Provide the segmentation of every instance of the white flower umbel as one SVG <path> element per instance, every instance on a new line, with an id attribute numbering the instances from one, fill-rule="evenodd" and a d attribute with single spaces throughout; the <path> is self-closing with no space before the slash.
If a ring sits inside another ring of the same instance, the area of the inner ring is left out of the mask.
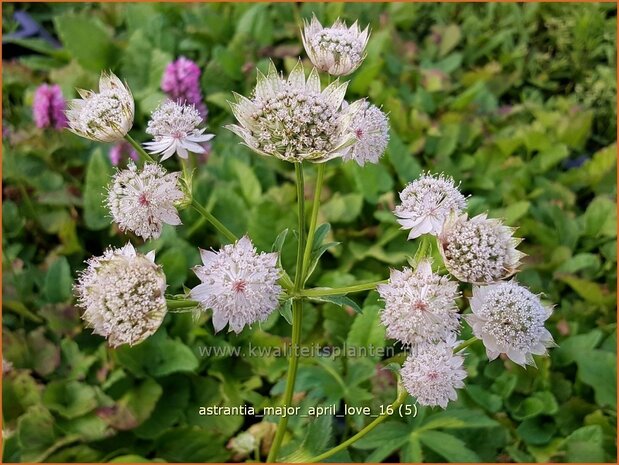
<path id="1" fill-rule="evenodd" d="M 343 76 L 354 72 L 361 64 L 365 58 L 365 50 L 369 37 L 369 26 L 362 31 L 356 21 L 349 27 L 343 22 L 338 19 L 331 27 L 325 29 L 314 15 L 310 23 L 304 19 L 304 26 L 302 32 L 302 38 L 305 50 L 312 63 L 320 70 L 335 76 Z"/>
<path id="2" fill-rule="evenodd" d="M 280 276 L 280 271 L 277 265 L 278 253 L 258 253 L 248 237 L 244 236 L 234 244 L 225 245 L 219 252 L 200 250 L 203 265 L 194 267 L 194 271 L 202 283 L 191 290 L 191 298 L 198 301 L 204 309 L 213 309 L 212 320 L 216 333 L 229 324 L 229 330 L 239 333 L 245 326 L 265 320 L 278 305 L 278 298 L 282 290 L 277 282 Z"/>
<path id="3" fill-rule="evenodd" d="M 523 366 L 526 364 L 535 365 L 532 355 L 547 355 L 547 348 L 554 346 L 553 337 L 545 327 L 544 322 L 550 317 L 551 309 L 543 305 L 539 297 L 514 281 L 510 281 L 486 286 L 473 286 L 473 292 L 470 301 L 472 312 L 465 317 L 472 328 L 475 336 L 483 341 L 489 359 L 493 360 L 503 353 L 516 363 Z"/>
<path id="4" fill-rule="evenodd" d="M 322 162 L 341 156 L 344 149 L 356 142 L 354 135 L 346 131 L 352 112 L 341 109 L 347 85 L 334 82 L 321 91 L 320 79 L 316 70 L 312 70 L 307 80 L 301 63 L 297 64 L 287 79 L 282 78 L 271 62 L 267 76 L 259 72 L 256 87 L 252 99 L 235 94 L 236 103 L 231 103 L 232 110 L 239 124 L 225 126 L 243 139 L 244 144 L 259 154 L 276 157 L 289 162 L 299 162 L 303 161 Z"/>
<path id="5" fill-rule="evenodd" d="M 343 160 L 353 160 L 363 167 L 366 162 L 376 164 L 385 151 L 389 140 L 389 124 L 387 116 L 380 109 L 364 100 L 362 100 L 354 104 L 355 111 L 353 112 L 348 130 L 355 136 L 356 142 L 346 150 L 342 156 Z"/>
<path id="6" fill-rule="evenodd" d="M 203 153 L 207 150 L 201 144 L 211 140 L 215 136 L 211 134 L 204 134 L 205 129 L 197 129 L 203 120 L 199 112 L 194 105 L 181 104 L 168 100 L 161 104 L 152 114 L 146 132 L 154 137 L 154 141 L 148 142 L 144 144 L 151 154 L 161 155 L 161 162 L 175 154 L 187 160 L 189 152 L 196 153 Z"/>
<path id="7" fill-rule="evenodd" d="M 499 219 L 488 219 L 485 213 L 468 219 L 466 213 L 459 216 L 453 215 L 447 220 L 439 237 L 439 247 L 447 269 L 455 277 L 461 281 L 478 284 L 493 283 L 509 277 L 515 273 L 520 265 L 520 261 L 524 254 L 516 249 L 522 239 L 513 237 L 514 228 L 506 226 Z"/>
<path id="8" fill-rule="evenodd" d="M 127 169 L 118 171 L 113 177 L 108 190 L 107 204 L 113 219 L 119 226 L 122 231 L 129 230 L 146 240 L 159 237 L 164 223 L 175 226 L 182 224 L 174 203 L 183 200 L 185 196 L 179 187 L 180 172 L 169 173 L 160 165 L 147 163 L 140 171 L 133 162 L 130 162 Z"/>
<path id="9" fill-rule="evenodd" d="M 103 72 L 100 77 L 98 93 L 90 90 L 77 89 L 82 99 L 74 99 L 69 102 L 66 114 L 70 131 L 82 137 L 103 142 L 116 142 L 122 140 L 132 127 L 134 116 L 134 100 L 128 87 L 114 74 Z"/>
<path id="10" fill-rule="evenodd" d="M 458 399 L 456 390 L 464 387 L 463 380 L 467 377 L 467 373 L 463 367 L 464 358 L 458 354 L 453 354 L 453 350 L 458 341 L 453 337 L 447 341 L 434 344 L 424 343 L 412 347 L 411 352 L 403 365 L 401 372 L 402 381 L 406 390 L 414 397 L 420 405 L 432 407 L 439 406 L 445 409 L 449 402 Z"/>
<path id="11" fill-rule="evenodd" d="M 154 252 L 143 255 L 136 252 L 130 243 L 120 249 L 108 248 L 101 257 L 94 257 L 87 261 L 88 266 L 81 274 L 75 288 L 79 305 L 85 310 L 82 316 L 88 326 L 93 328 L 93 332 L 107 338 L 110 346 L 115 347 L 125 344 L 133 345 L 141 342 L 156 332 L 163 320 L 167 310 L 165 297 L 166 279 L 161 267 L 154 263 Z"/>
<path id="12" fill-rule="evenodd" d="M 432 272 L 430 260 L 421 260 L 414 271 L 409 268 L 405 268 L 401 271 L 391 270 L 390 278 L 388 283 L 377 286 L 377 291 L 385 302 L 385 308 L 381 313 L 381 321 L 386 327 L 388 337 L 396 339 L 406 344 L 415 344 L 423 342 L 434 342 L 445 340 L 459 328 L 459 315 L 455 300 L 459 295 L 457 283 Z"/>
<path id="13" fill-rule="evenodd" d="M 410 229 L 408 239 L 414 239 L 424 234 L 439 235 L 447 218 L 453 213 L 460 214 L 466 207 L 466 199 L 460 192 L 451 177 L 443 175 L 422 174 L 419 178 L 408 184 L 400 194 L 401 204 L 395 207 L 394 213 L 398 218 L 398 222 L 402 225 L 402 229 Z"/>

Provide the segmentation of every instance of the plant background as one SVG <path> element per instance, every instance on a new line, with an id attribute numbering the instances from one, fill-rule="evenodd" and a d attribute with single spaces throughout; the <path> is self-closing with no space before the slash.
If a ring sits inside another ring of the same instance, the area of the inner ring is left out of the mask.
<path id="1" fill-rule="evenodd" d="M 74 97 L 74 87 L 95 88 L 100 70 L 110 68 L 130 84 L 138 106 L 133 134 L 140 139 L 150 112 L 164 96 L 158 87 L 166 64 L 181 54 L 195 60 L 203 71 L 201 83 L 209 109 L 208 126 L 215 135 L 212 153 L 196 172 L 195 196 L 237 234 L 248 232 L 260 249 L 269 251 L 279 231 L 295 227 L 293 174 L 290 166 L 249 153 L 223 125 L 233 120 L 227 102 L 233 90 L 247 95 L 255 83 L 255 66 L 265 69 L 269 56 L 288 71 L 302 54 L 298 24 L 314 12 L 327 23 L 339 16 L 373 28 L 366 63 L 351 77 L 348 99 L 367 96 L 391 114 L 391 142 L 382 163 L 361 168 L 352 163 L 329 163 L 319 220 L 333 225 L 329 238 L 342 244 L 328 252 L 311 280 L 314 285 L 339 286 L 387 277 L 389 267 L 402 267 L 415 250 L 391 214 L 401 188 L 425 170 L 453 175 L 469 197 L 472 215 L 487 210 L 517 227 L 528 257 L 518 280 L 557 305 L 548 325 L 560 347 L 527 370 L 501 359 L 489 363 L 480 343 L 469 349 L 467 387 L 446 411 L 421 409 L 417 418 L 393 417 L 333 461 L 615 461 L 616 453 L 616 6 L 612 4 L 80 4 L 3 4 L 3 34 L 14 31 L 13 11 L 25 9 L 61 42 L 58 49 L 39 41 L 3 42 L 3 355 L 15 368 L 3 377 L 4 461 L 158 461 L 199 462 L 233 460 L 227 441 L 259 420 L 252 418 L 198 416 L 198 406 L 248 404 L 257 408 L 278 403 L 286 367 L 285 357 L 200 357 L 199 346 L 280 347 L 289 339 L 290 327 L 277 311 L 265 324 L 239 334 L 214 334 L 207 316 L 194 323 L 191 314 L 172 314 L 155 336 L 137 347 L 112 350 L 82 326 L 72 299 L 72 283 L 86 258 L 130 239 L 110 224 L 101 197 L 112 170 L 105 145 L 34 127 L 30 110 L 35 87 L 44 82 L 59 83 L 66 97 Z M 377 408 L 395 399 L 394 379 L 377 357 L 302 359 L 296 391 L 301 406 L 340 402 Z M 365 309 L 362 315 L 330 304 L 305 306 L 302 338 L 306 344 L 391 346 L 378 322 L 380 305 L 374 292 L 351 296 Z M 141 249 L 156 249 L 173 294 L 197 282 L 189 268 L 199 262 L 197 247 L 218 247 L 221 239 L 191 211 L 183 212 L 184 227 L 166 228 L 162 237 Z M 300 458 L 312 456 L 357 431 L 367 419 L 351 416 L 344 420 L 326 416 L 312 422 L 294 416 L 290 423 L 293 435 L 284 455 L 298 449 Z M 290 234 L 284 250 L 284 265 L 291 271 L 295 246 Z M 165 165 L 176 170 L 175 159 Z"/>

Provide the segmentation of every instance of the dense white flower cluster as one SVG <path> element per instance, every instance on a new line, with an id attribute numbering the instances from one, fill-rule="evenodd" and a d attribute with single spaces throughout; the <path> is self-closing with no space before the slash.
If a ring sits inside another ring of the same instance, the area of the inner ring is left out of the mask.
<path id="1" fill-rule="evenodd" d="M 312 63 L 320 70 L 335 76 L 347 75 L 355 71 L 361 64 L 365 58 L 365 50 L 369 37 L 369 27 L 366 27 L 362 32 L 357 22 L 353 23 L 350 28 L 343 22 L 338 19 L 331 27 L 325 28 L 314 15 L 311 22 L 305 21 L 302 33 L 302 38 L 305 50 Z"/>
<path id="2" fill-rule="evenodd" d="M 265 320 L 278 305 L 278 299 L 282 289 L 277 283 L 280 276 L 277 253 L 258 253 L 248 237 L 244 236 L 234 244 L 225 245 L 219 252 L 200 250 L 203 265 L 194 267 L 194 272 L 202 282 L 190 291 L 191 298 L 198 301 L 204 309 L 213 309 L 212 321 L 216 332 L 221 330 L 229 323 L 229 329 L 237 333 L 241 332 L 245 326 Z"/>
<path id="3" fill-rule="evenodd" d="M 464 359 L 462 355 L 452 353 L 457 342 L 452 336 L 449 340 L 435 344 L 423 343 L 412 347 L 411 351 L 401 370 L 402 381 L 407 391 L 414 397 L 420 405 L 433 407 L 438 406 L 446 408 L 449 401 L 457 400 L 457 394 L 456 390 L 464 387 L 464 379 L 468 376 L 463 366 Z"/>
<path id="4" fill-rule="evenodd" d="M 211 140 L 215 136 L 211 134 L 204 134 L 205 129 L 197 129 L 203 120 L 199 112 L 194 105 L 182 104 L 168 100 L 161 104 L 152 114 L 146 132 L 154 137 L 154 141 L 147 142 L 143 145 L 153 154 L 160 154 L 162 162 L 176 153 L 179 157 L 187 159 L 189 152 L 196 153 L 204 153 L 206 150 L 202 144 Z"/>
<path id="5" fill-rule="evenodd" d="M 451 177 L 443 175 L 422 174 L 418 179 L 408 184 L 400 194 L 401 204 L 397 206 L 394 211 L 403 229 L 410 229 L 408 239 L 413 239 L 425 234 L 439 235 L 447 218 L 451 215 L 461 213 L 466 207 L 466 199 L 460 192 Z"/>
<path id="6" fill-rule="evenodd" d="M 509 277 L 517 271 L 523 254 L 516 248 L 522 239 L 513 237 L 514 228 L 506 226 L 498 219 L 488 219 L 486 215 L 482 214 L 469 219 L 467 214 L 458 216 L 454 215 L 447 220 L 439 237 L 440 248 L 446 267 L 453 276 L 462 281 L 476 284 L 493 283 Z"/>
<path id="7" fill-rule="evenodd" d="M 128 87 L 114 74 L 103 72 L 100 77 L 98 93 L 88 90 L 77 89 L 82 99 L 74 99 L 69 102 L 66 114 L 68 122 L 69 130 L 80 136 L 97 141 L 108 142 L 114 142 L 122 140 L 131 128 L 133 124 L 134 114 L 134 100 Z"/>
<path id="8" fill-rule="evenodd" d="M 166 279 L 161 267 L 154 263 L 154 252 L 144 255 L 137 253 L 131 243 L 119 249 L 111 248 L 107 249 L 102 256 L 89 259 L 88 266 L 81 274 L 75 288 L 79 305 L 85 310 L 82 316 L 88 326 L 93 328 L 93 332 L 107 338 L 110 346 L 115 347 L 125 344 L 134 345 L 154 334 L 161 324 L 166 314 L 166 302 L 165 297 Z"/>
<path id="9" fill-rule="evenodd" d="M 156 238 L 160 236 L 163 224 L 180 225 L 181 221 L 174 204 L 186 197 L 179 187 L 179 172 L 169 173 L 160 165 L 147 163 L 140 171 L 132 161 L 125 170 L 120 170 L 113 176 L 111 184 L 108 190 L 107 204 L 113 219 L 119 226 L 122 231 L 128 230 L 145 239 Z"/>
<path id="10" fill-rule="evenodd" d="M 543 305 L 539 297 L 513 281 L 483 286 L 474 286 L 470 302 L 472 313 L 466 316 L 466 320 L 472 327 L 474 335 L 483 341 L 490 361 L 496 358 L 503 352 L 513 361 L 521 365 L 535 365 L 532 355 L 545 355 L 548 347 L 554 346 L 552 335 L 544 326 L 544 322 L 551 316 L 551 310 Z"/>
<path id="11" fill-rule="evenodd" d="M 385 152 L 389 139 L 389 124 L 387 116 L 378 108 L 364 100 L 360 100 L 355 106 L 356 110 L 353 114 L 347 130 L 355 136 L 356 142 L 345 150 L 342 156 L 343 160 L 353 160 L 363 167 L 366 162 L 376 164 Z"/>
<path id="12" fill-rule="evenodd" d="M 309 161 L 314 162 L 323 162 L 342 155 L 343 150 L 355 142 L 355 136 L 346 130 L 356 105 L 345 113 L 341 108 L 347 85 L 336 81 L 321 91 L 320 79 L 316 70 L 312 70 L 307 80 L 300 61 L 291 72 L 287 80 L 281 77 L 271 62 L 267 76 L 259 72 L 254 95 L 251 100 L 235 93 L 236 102 L 231 104 L 233 112 L 240 125 L 231 125 L 225 126 L 239 136 L 249 148 L 263 155 L 272 156 L 291 162 Z"/>
<path id="13" fill-rule="evenodd" d="M 459 329 L 459 316 L 455 301 L 459 295 L 457 283 L 432 272 L 431 263 L 427 260 L 422 260 L 414 271 L 409 268 L 405 268 L 401 271 L 391 270 L 389 282 L 378 286 L 377 290 L 385 303 L 385 308 L 381 315 L 381 321 L 386 327 L 388 337 L 396 339 L 406 344 L 415 344 L 425 342 L 437 342 L 446 340 Z"/>

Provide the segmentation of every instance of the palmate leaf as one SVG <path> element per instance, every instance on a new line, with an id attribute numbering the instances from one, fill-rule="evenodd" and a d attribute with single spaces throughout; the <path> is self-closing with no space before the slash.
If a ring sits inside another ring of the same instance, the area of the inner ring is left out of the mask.
<path id="1" fill-rule="evenodd" d="M 366 457 L 365 462 L 381 462 L 396 452 L 400 450 L 402 462 L 419 462 L 423 460 L 423 446 L 451 462 L 476 462 L 480 460 L 477 454 L 470 449 L 464 441 L 450 434 L 437 430 L 495 428 L 500 426 L 497 422 L 489 418 L 479 411 L 466 409 L 454 409 L 439 412 L 424 418 L 421 415 L 414 420 L 421 420 L 421 424 L 415 421 L 411 423 L 390 420 L 378 426 L 366 436 L 355 443 L 353 447 L 364 450 L 374 450 Z"/>

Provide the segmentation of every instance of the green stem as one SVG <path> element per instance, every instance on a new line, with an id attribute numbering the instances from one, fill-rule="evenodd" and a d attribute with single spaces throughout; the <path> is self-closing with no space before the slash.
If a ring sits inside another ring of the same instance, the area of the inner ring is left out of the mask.
<path id="1" fill-rule="evenodd" d="M 477 338 L 473 336 L 469 339 L 463 342 L 454 348 L 453 352 L 454 354 L 459 352 L 465 349 L 471 345 L 478 340 Z"/>
<path id="2" fill-rule="evenodd" d="M 184 308 L 188 308 L 197 306 L 199 304 L 197 301 L 181 299 L 175 300 L 177 299 L 166 299 L 167 306 L 168 310 Z"/>
<path id="3" fill-rule="evenodd" d="M 310 264 L 311 253 L 313 249 L 313 245 L 319 207 L 320 203 L 320 199 L 323 182 L 325 167 L 325 163 L 319 163 L 317 166 L 317 175 L 314 196 L 312 206 L 312 210 L 309 229 L 303 257 L 303 270 L 304 281 L 307 277 L 307 274 Z"/>
<path id="4" fill-rule="evenodd" d="M 287 407 L 291 406 L 294 390 L 298 365 L 301 330 L 302 312 L 302 301 L 295 299 L 293 302 L 293 313 L 292 336 L 291 352 L 289 362 L 286 384 L 283 403 L 283 407 Z M 273 463 L 277 461 L 277 455 L 287 428 L 289 416 L 280 418 L 275 437 L 267 458 L 267 463 Z"/>
<path id="5" fill-rule="evenodd" d="M 194 199 L 191 200 L 191 206 L 196 210 L 208 221 L 224 236 L 232 243 L 236 242 L 238 239 L 234 233 L 233 233 L 227 228 L 216 218 Z"/>
<path id="6" fill-rule="evenodd" d="M 152 163 L 156 163 L 156 161 L 144 150 L 140 144 L 136 141 L 128 134 L 127 135 L 126 133 L 125 138 L 141 156 L 144 159 Z"/>
<path id="7" fill-rule="evenodd" d="M 341 295 L 355 292 L 359 292 L 363 291 L 372 290 L 378 285 L 382 284 L 386 284 L 389 280 L 382 280 L 380 281 L 365 283 L 360 284 L 351 286 L 339 288 L 316 288 L 304 290 L 300 291 L 299 295 L 306 297 L 318 297 L 332 295 Z"/>
<path id="8" fill-rule="evenodd" d="M 290 407 L 293 397 L 299 358 L 298 348 L 300 344 L 303 303 L 301 299 L 294 299 L 292 311 L 293 312 L 291 352 L 290 357 L 283 403 L 283 407 Z M 303 259 L 305 228 L 304 181 L 302 163 L 296 163 L 295 168 L 297 191 L 298 217 L 298 239 L 297 258 L 293 291 L 297 294 L 303 285 L 303 276 L 304 264 Z M 276 461 L 278 453 L 286 431 L 289 416 L 280 418 L 274 439 L 267 458 L 267 463 L 272 463 Z"/>
<path id="9" fill-rule="evenodd" d="M 305 213 L 304 190 L 304 180 L 302 164 L 300 163 L 295 163 L 295 169 L 297 190 L 298 210 L 298 241 L 296 267 L 294 285 L 294 290 L 297 291 L 301 289 L 303 281 L 303 269 L 305 226 Z"/>
<path id="10" fill-rule="evenodd" d="M 379 416 L 352 437 L 333 448 L 319 455 L 308 460 L 306 463 L 315 463 L 323 460 L 345 449 L 352 444 L 366 435 L 385 420 L 391 416 L 391 414 L 385 413 Z M 406 390 L 402 389 L 397 398 L 390 406 L 392 414 L 393 413 L 397 412 L 399 407 L 403 404 L 407 397 L 407 393 Z"/>

